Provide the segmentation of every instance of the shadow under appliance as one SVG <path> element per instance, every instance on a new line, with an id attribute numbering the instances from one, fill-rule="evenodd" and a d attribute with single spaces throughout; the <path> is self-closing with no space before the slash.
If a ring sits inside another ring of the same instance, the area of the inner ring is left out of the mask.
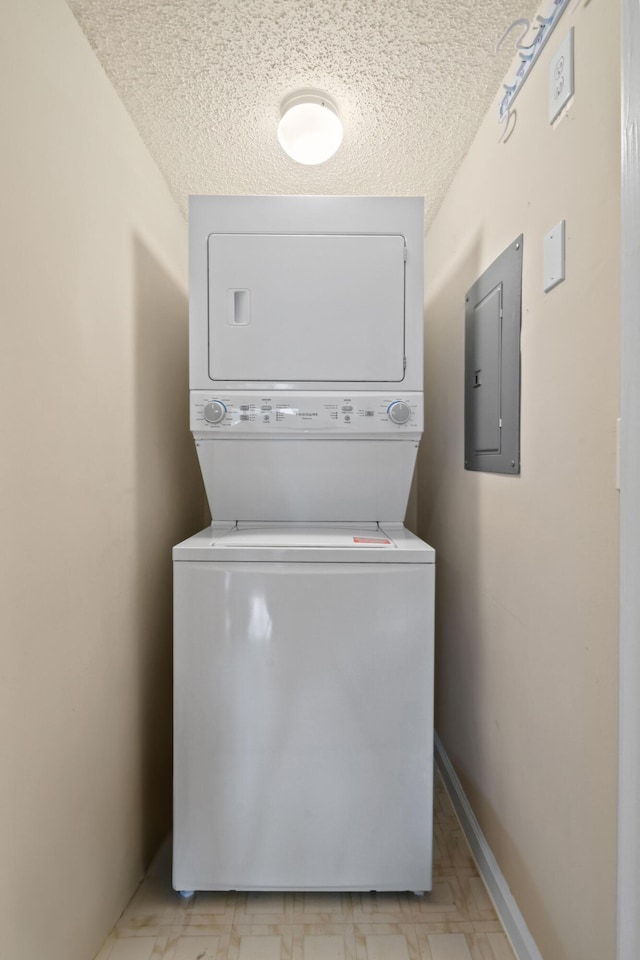
<path id="1" fill-rule="evenodd" d="M 190 208 L 190 420 L 213 519 L 212 525 L 174 548 L 174 806 L 173 883 L 176 890 L 425 890 L 431 888 L 434 551 L 402 525 L 422 426 L 422 201 L 408 198 L 192 197 Z"/>

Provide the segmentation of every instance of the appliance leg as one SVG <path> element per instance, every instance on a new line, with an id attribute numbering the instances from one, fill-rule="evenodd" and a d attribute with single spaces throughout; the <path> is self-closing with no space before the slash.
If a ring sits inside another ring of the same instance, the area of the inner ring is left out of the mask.
<path id="1" fill-rule="evenodd" d="M 191 890 L 181 890 L 183 891 L 178 891 L 180 896 L 184 899 L 189 899 L 194 896 L 195 891 Z"/>
<path id="2" fill-rule="evenodd" d="M 415 896 L 420 897 L 424 896 L 424 891 L 417 890 L 413 891 L 413 892 Z"/>

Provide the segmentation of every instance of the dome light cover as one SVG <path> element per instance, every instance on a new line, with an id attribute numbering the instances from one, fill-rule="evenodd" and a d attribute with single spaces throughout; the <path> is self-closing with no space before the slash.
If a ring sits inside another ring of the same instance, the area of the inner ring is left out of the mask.
<path id="1" fill-rule="evenodd" d="M 296 162 L 307 165 L 319 164 L 329 159 L 338 150 L 343 138 L 343 127 L 335 102 L 328 96 L 318 91 L 309 91 L 296 92 L 282 103 L 282 115 L 278 127 L 278 139 L 284 151 Z"/>

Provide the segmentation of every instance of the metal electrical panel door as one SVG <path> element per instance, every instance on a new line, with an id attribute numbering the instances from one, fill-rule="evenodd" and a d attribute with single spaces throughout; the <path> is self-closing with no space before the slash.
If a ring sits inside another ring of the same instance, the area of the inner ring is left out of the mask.
<path id="1" fill-rule="evenodd" d="M 515 474 L 520 473 L 520 345 L 523 236 L 519 236 L 473 285 L 467 293 L 465 317 L 465 468 L 469 470 Z"/>
<path id="2" fill-rule="evenodd" d="M 209 374 L 212 380 L 241 381 L 338 381 L 399 382 L 404 379 L 405 289 L 405 241 L 400 235 L 300 235 L 210 234 L 208 240 L 209 334 Z"/>

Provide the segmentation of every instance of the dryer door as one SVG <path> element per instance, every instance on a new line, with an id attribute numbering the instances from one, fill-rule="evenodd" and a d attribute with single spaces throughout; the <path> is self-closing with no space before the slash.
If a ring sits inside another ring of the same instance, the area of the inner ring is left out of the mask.
<path id="1" fill-rule="evenodd" d="M 211 234 L 208 239 L 209 327 L 209 374 L 212 380 L 287 382 L 401 382 L 404 376 L 405 288 L 405 241 L 400 235 L 279 235 Z"/>

